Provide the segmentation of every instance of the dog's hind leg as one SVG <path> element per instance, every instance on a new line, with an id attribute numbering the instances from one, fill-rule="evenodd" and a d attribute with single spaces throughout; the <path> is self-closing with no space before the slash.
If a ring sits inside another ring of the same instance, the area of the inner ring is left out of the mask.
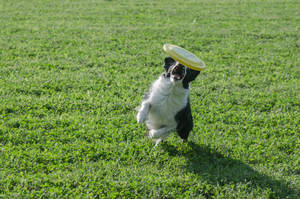
<path id="1" fill-rule="evenodd" d="M 159 143 L 163 141 L 164 140 L 160 138 L 155 140 L 155 144 L 154 148 L 156 148 L 157 147 Z"/>
<path id="2" fill-rule="evenodd" d="M 154 148 L 158 146 L 158 144 L 164 140 L 165 138 L 169 136 L 173 129 L 174 130 L 173 128 L 172 128 L 168 128 L 170 129 L 165 129 L 167 130 L 163 133 L 161 132 L 157 132 L 156 130 L 155 134 L 156 132 L 155 136 L 159 135 L 156 133 L 162 133 L 158 139 L 156 139 Z M 161 130 L 160 128 L 159 130 Z"/>
<path id="3" fill-rule="evenodd" d="M 166 138 L 171 132 L 171 131 L 175 129 L 175 127 L 162 127 L 164 128 L 156 129 L 151 129 L 149 132 L 149 137 L 153 139 L 160 139 L 162 140 Z"/>
<path id="4" fill-rule="evenodd" d="M 153 147 L 157 147 L 159 143 L 163 141 L 165 138 L 169 136 L 169 135 L 172 131 L 171 130 L 167 132 L 162 135 L 162 136 L 155 140 L 155 146 Z"/>

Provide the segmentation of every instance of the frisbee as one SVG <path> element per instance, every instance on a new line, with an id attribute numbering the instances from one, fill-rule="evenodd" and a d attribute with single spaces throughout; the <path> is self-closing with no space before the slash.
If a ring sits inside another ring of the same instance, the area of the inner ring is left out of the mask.
<path id="1" fill-rule="evenodd" d="M 205 69 L 205 63 L 195 55 L 185 49 L 175 45 L 169 44 L 164 44 L 163 49 L 170 57 L 182 64 L 194 70 L 201 71 Z"/>

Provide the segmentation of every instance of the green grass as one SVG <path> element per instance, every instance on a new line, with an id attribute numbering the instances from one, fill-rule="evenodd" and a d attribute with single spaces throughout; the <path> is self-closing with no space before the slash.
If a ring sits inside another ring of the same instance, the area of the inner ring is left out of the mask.
<path id="1" fill-rule="evenodd" d="M 220 1 L 199 0 L 173 1 L 100 1 L 90 0 L 62 1 L 34 0 L 10 1 L 0 0 L 0 198 L 78 198 L 242 198 L 299 198 L 300 176 L 300 93 L 300 1 L 294 0 L 240 1 L 236 0 Z M 135 110 L 150 85 L 163 70 L 162 66 L 165 55 L 162 50 L 163 43 L 177 44 L 192 51 L 206 62 L 207 68 L 192 85 L 191 102 L 195 124 L 189 143 L 184 143 L 174 134 L 155 149 L 153 142 L 144 136 L 146 129 L 144 125 L 138 125 L 135 119 Z"/>

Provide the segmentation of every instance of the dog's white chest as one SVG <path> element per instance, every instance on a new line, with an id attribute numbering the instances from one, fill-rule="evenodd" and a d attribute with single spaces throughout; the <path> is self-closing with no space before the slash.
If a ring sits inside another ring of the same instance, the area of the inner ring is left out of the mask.
<path id="1" fill-rule="evenodd" d="M 163 78 L 159 78 L 152 86 L 150 95 L 151 107 L 148 117 L 148 122 L 152 121 L 150 125 L 160 128 L 160 126 L 176 125 L 175 116 L 179 111 L 185 107 L 188 101 L 189 89 L 184 89 L 182 84 L 175 84 L 175 83 Z"/>

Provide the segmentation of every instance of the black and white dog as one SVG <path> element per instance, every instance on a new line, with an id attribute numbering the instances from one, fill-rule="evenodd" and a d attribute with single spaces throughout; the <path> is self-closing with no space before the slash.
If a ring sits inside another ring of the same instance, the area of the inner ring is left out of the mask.
<path id="1" fill-rule="evenodd" d="M 185 141 L 187 141 L 189 134 L 193 127 L 193 121 L 191 111 L 189 95 L 190 97 L 189 83 L 195 79 L 200 72 L 190 69 L 179 63 L 170 57 L 165 57 L 165 71 L 152 85 L 149 91 L 145 96 L 138 110 L 137 117 L 137 122 L 141 123 L 145 122 L 147 127 L 149 130 L 149 137 L 156 140 L 156 147 L 159 142 L 166 138 L 173 130 L 176 130 L 179 136 Z"/>

